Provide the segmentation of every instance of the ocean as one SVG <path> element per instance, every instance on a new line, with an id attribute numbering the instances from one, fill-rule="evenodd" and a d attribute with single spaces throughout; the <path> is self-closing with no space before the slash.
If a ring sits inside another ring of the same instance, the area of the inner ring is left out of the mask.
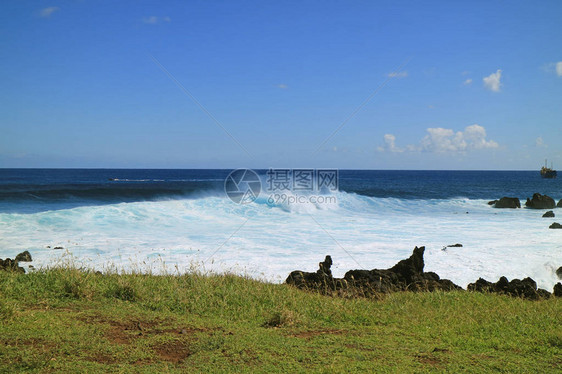
<path id="1" fill-rule="evenodd" d="M 224 183 L 232 170 L 0 169 L 0 258 L 10 257 L 29 249 L 34 260 L 31 264 L 36 268 L 68 264 L 103 271 L 129 271 L 179 274 L 196 270 L 204 272 L 230 272 L 273 282 L 282 282 L 292 270 L 314 271 L 327 253 L 333 257 L 333 274 L 340 277 L 349 269 L 387 268 L 410 255 L 414 246 L 425 246 L 426 271 L 433 271 L 463 287 L 481 277 L 494 282 L 503 274 L 510 279 L 532 277 L 539 286 L 551 291 L 557 280 L 555 269 L 562 265 L 562 231 L 547 228 L 555 221 L 562 222 L 562 209 L 554 209 L 557 218 L 541 218 L 545 210 L 492 208 L 486 202 L 505 196 L 519 197 L 523 203 L 536 192 L 549 195 L 558 202 L 562 197 L 561 179 L 541 179 L 538 171 L 399 171 L 329 170 L 337 178 L 320 190 L 320 170 L 313 170 L 296 186 L 296 170 L 276 169 L 275 176 L 266 170 L 256 170 L 259 180 L 245 185 L 260 185 L 260 193 L 251 195 L 243 204 L 233 201 L 230 186 Z M 290 176 L 291 189 L 269 191 L 272 184 Z M 461 242 L 462 247 L 443 247 Z"/>

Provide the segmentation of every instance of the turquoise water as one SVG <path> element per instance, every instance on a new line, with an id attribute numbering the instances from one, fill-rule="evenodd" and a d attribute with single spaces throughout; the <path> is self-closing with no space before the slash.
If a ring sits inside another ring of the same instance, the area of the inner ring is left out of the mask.
<path id="1" fill-rule="evenodd" d="M 287 199 L 270 203 L 267 198 L 265 170 L 259 171 L 264 188 L 256 202 L 242 205 L 233 203 L 224 193 L 224 180 L 231 170 L 95 170 L 1 169 L 0 174 L 0 257 L 13 256 L 23 250 L 31 250 L 35 266 L 47 266 L 66 261 L 91 268 L 161 272 L 184 272 L 194 268 L 206 271 L 230 271 L 281 282 L 292 269 L 315 270 L 318 262 L 328 253 L 334 258 L 334 274 L 340 276 L 351 268 L 384 268 L 409 255 L 414 246 L 426 245 L 426 268 L 463 286 L 479 277 L 495 280 L 503 274 L 509 278 L 531 276 L 543 287 L 551 289 L 556 280 L 554 269 L 562 265 L 562 230 L 549 230 L 548 226 L 557 219 L 542 218 L 543 211 L 527 209 L 507 210 L 491 208 L 486 201 L 505 196 L 516 196 L 523 200 L 536 192 L 550 195 L 558 201 L 562 196 L 560 180 L 542 180 L 537 172 L 518 171 L 339 171 L 339 190 L 321 193 L 325 200 L 312 202 L 307 198 L 315 192 L 283 191 Z M 442 250 L 445 245 L 462 243 L 464 247 Z M 290 201 L 297 195 L 307 196 L 306 200 Z M 562 215 L 562 209 L 554 209 L 556 215 Z"/>

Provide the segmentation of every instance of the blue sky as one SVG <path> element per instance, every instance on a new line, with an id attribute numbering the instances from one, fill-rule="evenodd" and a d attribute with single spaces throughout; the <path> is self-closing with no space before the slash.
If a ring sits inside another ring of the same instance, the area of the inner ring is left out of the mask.
<path id="1" fill-rule="evenodd" d="M 300 1 L 296 2 L 230 1 L 51 1 L 4 1 L 0 8 L 0 167 L 104 167 L 209 168 L 326 167 L 370 169 L 537 169 L 547 158 L 562 167 L 562 1 L 423 1 Z"/>

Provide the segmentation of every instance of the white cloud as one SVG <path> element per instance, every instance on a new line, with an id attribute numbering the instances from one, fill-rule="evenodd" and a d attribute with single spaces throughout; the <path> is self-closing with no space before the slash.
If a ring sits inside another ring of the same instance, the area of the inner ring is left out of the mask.
<path id="1" fill-rule="evenodd" d="M 52 14 L 60 9 L 60 8 L 55 6 L 53 7 L 48 7 L 41 10 L 40 15 L 41 17 L 46 18 L 50 17 Z"/>
<path id="2" fill-rule="evenodd" d="M 492 91 L 497 92 L 501 91 L 500 90 L 501 84 L 501 76 L 502 70 L 498 69 L 495 74 L 494 72 L 488 76 L 483 78 L 484 86 Z"/>
<path id="3" fill-rule="evenodd" d="M 544 143 L 544 141 L 542 137 L 538 137 L 535 141 L 535 146 L 538 147 L 544 147 L 544 148 L 548 147 L 548 145 Z"/>
<path id="4" fill-rule="evenodd" d="M 437 152 L 456 151 L 458 147 L 462 145 L 462 133 L 459 132 L 460 136 L 455 136 L 453 129 L 435 128 L 429 128 L 426 130 L 428 133 L 421 141 L 420 150 L 431 152 Z M 466 143 L 463 144 L 466 146 Z"/>
<path id="5" fill-rule="evenodd" d="M 463 135 L 464 139 L 467 143 L 469 149 L 478 149 L 497 148 L 499 147 L 498 143 L 492 140 L 486 140 L 487 135 L 484 127 L 477 124 L 474 124 L 466 127 Z"/>
<path id="6" fill-rule="evenodd" d="M 165 17 L 149 16 L 151 17 L 144 17 L 142 21 L 147 24 L 154 24 L 152 25 L 158 24 L 163 22 L 170 23 L 171 21 L 170 17 L 167 16 Z"/>
<path id="7" fill-rule="evenodd" d="M 560 62 L 551 62 L 543 65 L 541 68 L 543 71 L 550 74 L 551 73 L 555 74 L 559 77 L 562 77 L 562 61 L 558 61 Z"/>
<path id="8" fill-rule="evenodd" d="M 157 24 L 158 22 L 158 17 L 154 16 L 149 16 L 151 17 L 147 17 L 143 18 L 143 22 L 149 24 Z"/>
<path id="9" fill-rule="evenodd" d="M 281 89 L 286 89 L 289 87 L 285 84 L 278 84 L 277 87 Z"/>
<path id="10" fill-rule="evenodd" d="M 499 148 L 499 144 L 492 140 L 487 140 L 487 136 L 485 128 L 477 124 L 466 126 L 465 130 L 456 132 L 451 129 L 439 128 L 427 128 L 427 134 L 421 140 L 418 145 L 407 145 L 405 149 L 410 152 L 422 152 L 443 153 L 447 152 L 452 153 L 461 153 L 474 150 Z M 387 133 L 384 137 L 384 146 L 376 148 L 381 152 L 387 151 L 392 152 L 402 152 L 405 150 L 396 146 L 396 136 Z"/>
<path id="11" fill-rule="evenodd" d="M 492 148 L 498 148 L 498 143 L 492 140 L 486 140 L 486 132 L 485 128 L 477 124 L 466 126 L 464 132 L 460 131 L 455 133 L 452 129 L 436 128 L 427 128 L 428 134 L 422 140 L 420 150 L 428 152 L 463 152 L 473 150 Z"/>
<path id="12" fill-rule="evenodd" d="M 471 78 L 466 79 L 463 83 L 465 85 L 471 85 L 473 81 Z"/>
<path id="13" fill-rule="evenodd" d="M 400 72 L 392 72 L 387 75 L 390 78 L 404 78 L 408 76 L 408 72 L 407 71 L 404 71 Z"/>
<path id="14" fill-rule="evenodd" d="M 394 135 L 390 134 L 385 134 L 384 137 L 384 146 L 380 146 L 377 148 L 379 152 L 389 151 L 394 153 L 398 152 L 402 152 L 404 151 L 400 148 L 396 147 L 395 142 L 396 138 Z"/>

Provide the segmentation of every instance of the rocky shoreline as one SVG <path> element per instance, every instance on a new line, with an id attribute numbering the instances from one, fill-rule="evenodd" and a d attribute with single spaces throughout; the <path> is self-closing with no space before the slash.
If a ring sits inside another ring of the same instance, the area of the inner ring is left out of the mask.
<path id="1" fill-rule="evenodd" d="M 534 193 L 532 198 L 527 198 L 525 204 L 525 208 L 536 209 L 547 209 L 562 208 L 562 198 L 556 205 L 556 201 L 552 197 L 538 193 Z M 487 203 L 495 208 L 504 209 L 514 209 L 521 208 L 521 203 L 518 197 L 503 197 L 499 199 L 490 201 Z M 555 218 L 555 213 L 551 210 L 543 214 L 542 218 Z M 562 229 L 562 225 L 558 222 L 554 222 L 548 227 L 551 229 Z"/>
<path id="2" fill-rule="evenodd" d="M 297 270 L 291 272 L 285 282 L 300 289 L 319 292 L 325 294 L 340 293 L 353 296 L 373 296 L 403 291 L 424 292 L 465 290 L 448 279 L 441 279 L 439 275 L 433 272 L 424 272 L 424 256 L 425 246 L 414 248 L 412 255 L 408 258 L 400 261 L 390 269 L 354 270 L 347 271 L 343 278 L 334 278 L 330 269 L 333 263 L 331 256 L 326 256 L 324 261 L 319 263 L 319 269 L 315 272 L 308 272 Z M 503 276 L 495 283 L 480 278 L 467 286 L 467 291 L 497 293 L 534 300 L 555 297 L 562 297 L 562 283 L 558 282 L 554 287 L 553 292 L 538 288 L 534 280 L 528 277 L 521 280 L 515 279 L 509 280 Z M 5 271 L 25 273 L 25 269 L 19 266 L 20 262 L 32 262 L 32 256 L 27 250 L 13 258 L 0 259 L 0 271 Z M 556 271 L 558 278 L 562 280 L 562 265 Z M 462 247 L 462 244 L 454 244 L 446 247 Z"/>
<path id="3" fill-rule="evenodd" d="M 558 207 L 558 208 L 562 207 L 562 198 L 557 204 L 552 197 L 538 193 L 534 193 L 532 198 L 527 198 L 525 203 L 525 207 L 533 209 L 552 209 Z M 521 208 L 521 203 L 519 197 L 503 197 L 496 200 L 490 201 L 487 203 L 495 208 Z"/>
<path id="4" fill-rule="evenodd" d="M 12 271 L 21 273 L 25 273 L 25 269 L 18 264 L 21 262 L 31 262 L 32 260 L 31 254 L 27 251 L 18 254 L 14 259 L 8 258 L 4 259 L 0 259 L 0 270 L 8 271 Z"/>
<path id="5" fill-rule="evenodd" d="M 463 290 L 463 288 L 446 279 L 442 279 L 435 272 L 424 272 L 424 256 L 425 247 L 414 247 L 412 255 L 407 259 L 402 260 L 389 269 L 353 270 L 346 272 L 343 278 L 334 278 L 330 269 L 332 264 L 332 258 L 327 255 L 324 261 L 319 263 L 319 269 L 315 272 L 306 272 L 298 270 L 291 272 L 287 278 L 286 283 L 301 289 L 315 291 L 325 294 L 343 293 L 353 295 L 363 295 L 368 296 L 403 291 L 425 292 Z M 536 282 L 530 278 L 508 280 L 503 276 L 495 284 L 481 278 L 467 286 L 467 291 L 498 293 L 533 300 L 555 297 L 562 297 L 562 283 L 558 282 L 554 287 L 553 292 L 538 288 Z M 558 276 L 562 279 L 562 266 L 557 271 Z"/>

